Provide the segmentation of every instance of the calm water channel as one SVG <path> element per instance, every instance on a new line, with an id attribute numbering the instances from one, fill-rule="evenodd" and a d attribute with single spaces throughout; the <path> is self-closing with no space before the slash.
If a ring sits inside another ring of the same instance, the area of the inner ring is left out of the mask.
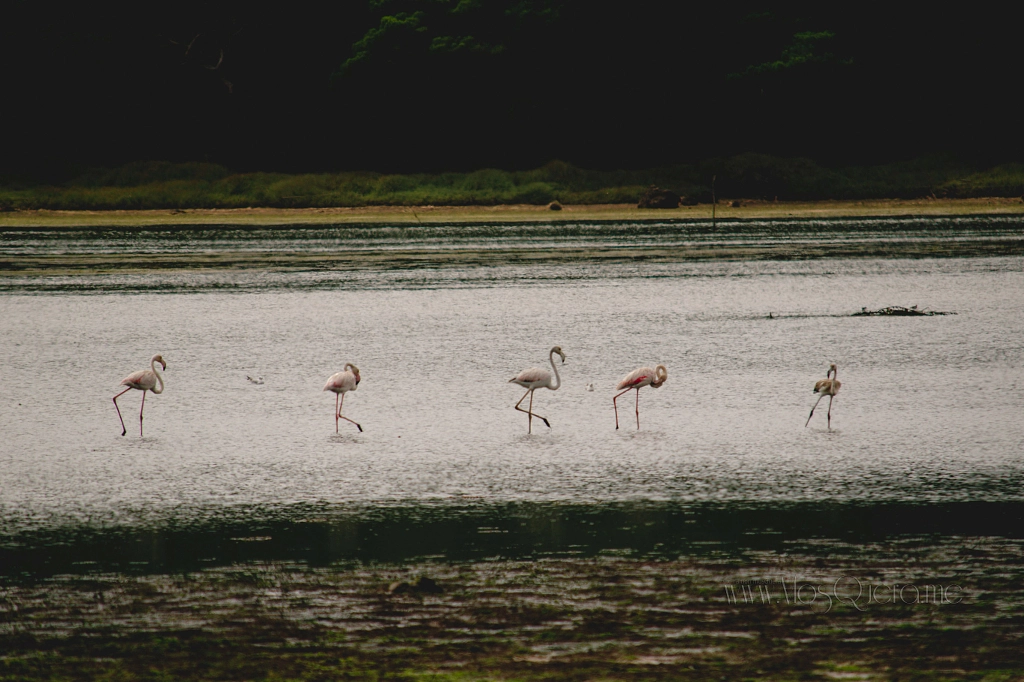
<path id="1" fill-rule="evenodd" d="M 1024 257 L 1017 253 L 957 258 L 856 257 L 703 259 L 642 259 L 643 249 L 692 245 L 867 244 L 919 239 L 953 248 L 972 239 L 1020 241 L 1020 219 L 742 223 L 724 227 L 624 224 L 534 227 L 356 228 L 0 232 L 0 258 L 16 266 L 0 282 L 0 573 L 94 565 L 160 567 L 264 557 L 304 559 L 523 556 L 546 552 L 693 551 L 704 546 L 911 533 L 1021 534 L 1024 491 Z M 532 251 L 531 263 L 451 263 L 398 268 L 386 261 L 335 267 L 170 268 L 147 273 L 129 267 L 138 256 L 173 251 L 185 260 L 224 252 L 308 253 L 411 248 Z M 512 410 L 523 390 L 506 382 L 525 367 L 546 366 L 548 350 L 557 343 L 567 355 L 559 391 L 538 390 L 534 410 L 551 420 L 527 435 L 526 416 Z M 119 399 L 129 432 L 124 438 L 111 400 L 123 375 L 146 366 L 155 352 L 167 359 L 166 392 L 146 399 L 145 438 L 138 437 L 138 391 Z M 666 364 L 669 382 L 640 392 L 641 430 L 636 429 L 632 395 L 620 399 L 621 430 L 615 431 L 611 399 L 617 379 L 639 365 Z M 363 380 L 344 408 L 366 431 L 344 424 L 335 435 L 334 396 L 321 387 L 346 361 L 359 365 Z M 77 255 L 119 258 L 109 272 L 17 271 L 19 259 Z M 843 386 L 826 429 L 825 400 L 806 429 L 814 384 L 835 361 Z M 851 317 L 851 312 L 911 304 L 956 315 L 910 318 Z M 559 252 L 636 247 L 638 258 L 558 258 Z"/>

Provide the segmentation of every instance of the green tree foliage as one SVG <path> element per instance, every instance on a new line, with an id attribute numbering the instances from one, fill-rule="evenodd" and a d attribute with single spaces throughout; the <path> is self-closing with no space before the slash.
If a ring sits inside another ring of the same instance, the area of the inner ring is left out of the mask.
<path id="1" fill-rule="evenodd" d="M 696 3 L 673 0 L 635 0 L 614 5 L 577 0 L 358 0 L 329 4 L 294 3 L 269 9 L 237 1 L 178 5 L 171 14 L 162 5 L 70 5 L 57 12 L 44 3 L 14 0 L 0 22 L 0 59 L 6 65 L 3 115 L 9 141 L 0 157 L 0 177 L 45 177 L 63 181 L 85 168 L 153 158 L 218 163 L 238 168 L 295 172 L 366 169 L 405 172 L 537 167 L 556 157 L 589 168 L 650 167 L 751 152 L 835 163 L 868 165 L 950 151 L 988 166 L 1024 159 L 1015 87 L 1024 66 L 1016 22 L 1008 15 L 978 7 L 929 12 L 897 3 L 853 11 L 834 3 L 748 0 Z"/>

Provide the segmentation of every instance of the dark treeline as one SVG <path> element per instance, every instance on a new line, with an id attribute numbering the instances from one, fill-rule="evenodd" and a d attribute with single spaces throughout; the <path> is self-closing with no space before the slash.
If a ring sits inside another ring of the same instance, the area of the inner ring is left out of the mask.
<path id="1" fill-rule="evenodd" d="M 363 170 L 409 173 L 486 168 L 529 169 L 557 158 L 578 166 L 599 169 L 657 167 L 749 152 L 813 159 L 825 165 L 875 164 L 941 153 L 984 167 L 1024 158 L 1014 105 L 1024 56 L 1014 19 L 977 7 L 923 10 L 894 3 L 858 6 L 793 1 L 696 3 L 648 0 L 613 4 L 572 0 L 363 0 L 326 4 L 156 4 L 55 6 L 24 0 L 12 0 L 0 25 L 0 54 L 5 65 L 3 119 L 6 144 L 0 159 L 0 174 L 54 182 L 80 175 L 85 168 L 148 159 L 215 162 L 242 171 L 313 172 Z"/>

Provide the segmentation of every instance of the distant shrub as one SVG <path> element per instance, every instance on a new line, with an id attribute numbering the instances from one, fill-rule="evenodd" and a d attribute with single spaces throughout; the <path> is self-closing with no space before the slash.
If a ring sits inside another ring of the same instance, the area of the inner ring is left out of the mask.
<path id="1" fill-rule="evenodd" d="M 759 154 L 745 154 L 693 164 L 636 170 L 586 170 L 557 160 L 527 172 L 483 169 L 469 173 L 403 174 L 360 172 L 310 174 L 254 173 L 232 174 L 217 164 L 195 163 L 139 162 L 112 169 L 91 170 L 65 186 L 35 186 L 11 183 L 0 187 L 0 210 L 37 209 L 142 209 L 263 206 L 274 207 L 315 207 L 385 205 L 488 205 L 521 203 L 545 206 L 555 199 L 563 204 L 634 204 L 652 184 L 702 202 L 710 201 L 713 176 L 717 198 L 754 198 L 792 200 L 896 198 L 912 198 L 931 195 L 955 197 L 1016 196 L 1024 195 L 1024 164 L 1007 164 L 982 171 L 947 157 L 927 157 L 892 164 L 829 169 L 804 158 L 782 158 Z"/>
<path id="2" fill-rule="evenodd" d="M 550 183 L 537 182 L 533 182 L 518 188 L 510 198 L 509 203 L 529 204 L 538 205 L 545 205 L 557 198 L 555 190 Z"/>
<path id="3" fill-rule="evenodd" d="M 515 186 L 512 175 L 507 172 L 493 169 L 483 169 L 467 174 L 455 185 L 457 189 L 470 192 L 477 192 L 495 194 L 512 190 Z"/>
<path id="4" fill-rule="evenodd" d="M 936 191 L 937 196 L 960 197 L 983 197 L 988 196 L 1011 197 L 1024 195 L 1024 164 L 1006 164 L 982 172 L 976 173 L 941 184 Z"/>

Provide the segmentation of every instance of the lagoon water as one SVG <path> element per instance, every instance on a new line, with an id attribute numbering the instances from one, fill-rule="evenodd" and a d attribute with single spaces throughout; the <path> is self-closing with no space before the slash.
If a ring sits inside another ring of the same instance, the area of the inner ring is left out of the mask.
<path id="1" fill-rule="evenodd" d="M 396 268 L 383 264 L 344 269 L 177 269 L 152 273 L 10 275 L 0 285 L 0 531 L 5 547 L 29 547 L 54 534 L 143 533 L 228 527 L 223 536 L 294 532 L 301 524 L 398 514 L 394 532 L 409 533 L 416 519 L 480 515 L 467 526 L 479 534 L 502 533 L 502 521 L 569 512 L 619 510 L 601 523 L 616 529 L 638 509 L 660 510 L 656 528 L 677 528 L 668 518 L 698 510 L 797 510 L 785 523 L 803 523 L 823 509 L 865 509 L 877 519 L 891 509 L 946 510 L 972 504 L 977 534 L 1019 515 L 1024 499 L 1024 256 L 961 258 L 829 258 L 802 260 L 617 260 Z M 245 239 L 179 231 L 120 240 L 102 231 L 77 233 L 69 242 L 45 232 L 9 234 L 0 243 L 6 258 L 67 248 L 131 257 L 136 249 L 244 249 Z M 506 382 L 524 368 L 544 365 L 555 343 L 567 353 L 559 391 L 537 390 L 534 410 L 550 418 L 550 429 L 512 409 L 523 390 Z M 129 432 L 124 438 L 111 400 L 123 375 L 147 367 L 154 352 L 167 359 L 166 392 L 146 399 L 145 437 L 139 438 L 137 390 L 118 400 Z M 309 242 L 387 241 L 386 228 L 261 229 L 262 249 L 313 248 Z M 549 251 L 618 239 L 633 228 L 612 224 L 519 236 L 518 247 Z M 639 393 L 641 429 L 636 429 L 633 393 L 621 397 L 617 432 L 611 401 L 617 379 L 639 365 L 666 364 L 668 383 Z M 321 387 L 347 361 L 359 366 L 364 381 L 345 400 L 345 414 L 363 424 L 363 434 L 344 421 L 335 435 L 334 396 Z M 843 386 L 826 429 L 827 397 L 805 429 L 813 385 L 835 361 Z M 867 240 L 874 227 L 856 222 L 804 229 L 819 240 Z M 855 311 L 910 304 L 955 315 L 906 318 L 849 316 Z M 508 234 L 477 228 L 448 228 L 453 245 L 472 233 L 473 248 L 500 247 Z M 783 239 L 768 226 L 740 225 L 716 239 L 749 241 Z M 926 225 L 930 239 L 965 239 L 972 225 L 960 221 L 955 228 Z M 1020 237 L 1019 222 L 995 230 Z"/>

